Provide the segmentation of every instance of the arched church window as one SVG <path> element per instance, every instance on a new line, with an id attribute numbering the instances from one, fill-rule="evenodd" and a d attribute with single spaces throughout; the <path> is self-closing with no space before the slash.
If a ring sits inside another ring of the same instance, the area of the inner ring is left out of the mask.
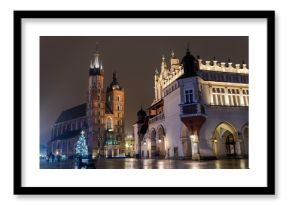
<path id="1" fill-rule="evenodd" d="M 107 118 L 107 129 L 112 129 L 112 119 L 111 118 Z"/>

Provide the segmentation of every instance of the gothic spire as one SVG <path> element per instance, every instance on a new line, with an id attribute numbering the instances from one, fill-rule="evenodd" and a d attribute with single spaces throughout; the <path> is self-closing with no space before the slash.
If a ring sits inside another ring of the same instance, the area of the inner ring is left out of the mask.
<path id="1" fill-rule="evenodd" d="M 99 52 L 99 44 L 100 43 L 96 42 L 96 49 L 94 54 L 93 67 L 94 68 L 100 68 L 101 65 L 100 60 L 100 59 L 99 55 L 100 57 Z"/>

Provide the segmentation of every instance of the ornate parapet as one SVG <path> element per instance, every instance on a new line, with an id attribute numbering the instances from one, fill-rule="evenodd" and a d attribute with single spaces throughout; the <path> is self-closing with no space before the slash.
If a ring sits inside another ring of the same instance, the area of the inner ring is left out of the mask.
<path id="1" fill-rule="evenodd" d="M 205 70 L 223 72 L 240 73 L 248 74 L 249 72 L 248 67 L 247 69 L 247 64 L 236 64 L 233 66 L 234 65 L 230 62 L 227 63 L 223 62 L 219 62 L 215 60 L 211 61 L 205 61 L 205 65 L 202 60 L 203 59 L 198 59 L 199 65 L 200 70 Z"/>

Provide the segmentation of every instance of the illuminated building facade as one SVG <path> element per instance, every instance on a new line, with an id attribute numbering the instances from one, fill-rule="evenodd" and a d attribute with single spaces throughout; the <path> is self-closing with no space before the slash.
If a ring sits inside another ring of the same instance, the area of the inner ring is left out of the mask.
<path id="1" fill-rule="evenodd" d="M 133 126 L 134 130 L 135 146 L 136 153 L 143 158 L 158 158 L 191 159 L 196 160 L 210 158 L 240 158 L 248 156 L 248 111 L 249 99 L 248 76 L 248 69 L 246 63 L 233 65 L 230 61 L 226 63 L 215 60 L 211 61 L 204 61 L 199 57 L 195 58 L 187 48 L 186 54 L 180 62 L 172 50 L 169 66 L 168 67 L 164 57 L 162 57 L 160 73 L 157 69 L 154 76 L 154 86 L 155 94 L 153 102 L 146 112 L 141 109 L 138 113 L 138 120 Z"/>
<path id="2" fill-rule="evenodd" d="M 48 148 L 47 153 L 52 153 L 56 155 L 68 156 L 69 157 L 74 155 L 75 145 L 82 130 L 85 130 L 89 153 L 93 158 L 100 157 L 114 157 L 122 155 L 125 155 L 124 126 L 124 107 L 125 99 L 124 90 L 118 82 L 116 72 L 113 73 L 113 78 L 111 83 L 105 90 L 104 81 L 104 68 L 101 62 L 99 53 L 97 49 L 90 64 L 89 73 L 87 102 L 62 112 L 52 127 L 51 132 L 51 139 L 48 143 Z"/>

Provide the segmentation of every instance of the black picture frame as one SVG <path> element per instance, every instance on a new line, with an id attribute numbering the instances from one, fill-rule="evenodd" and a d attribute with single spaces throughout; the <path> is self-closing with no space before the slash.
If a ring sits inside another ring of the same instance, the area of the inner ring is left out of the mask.
<path id="1" fill-rule="evenodd" d="M 216 195 L 224 194 L 229 195 L 271 195 L 275 194 L 275 11 L 14 11 L 14 194 L 19 195 L 46 195 L 50 194 L 59 195 L 107 195 L 111 194 L 118 195 L 128 194 L 133 195 L 203 195 L 207 194 Z M 21 138 L 23 125 L 21 120 L 22 114 L 22 100 L 21 83 L 22 70 L 21 66 L 22 58 L 21 48 L 22 30 L 22 19 L 29 18 L 47 19 L 64 18 L 134 18 L 138 19 L 155 18 L 210 18 L 225 19 L 229 18 L 234 19 L 266 19 L 267 23 L 267 109 L 267 187 L 26 187 L 22 186 L 22 162 L 21 158 L 22 152 L 21 146 L 23 142 Z"/>

